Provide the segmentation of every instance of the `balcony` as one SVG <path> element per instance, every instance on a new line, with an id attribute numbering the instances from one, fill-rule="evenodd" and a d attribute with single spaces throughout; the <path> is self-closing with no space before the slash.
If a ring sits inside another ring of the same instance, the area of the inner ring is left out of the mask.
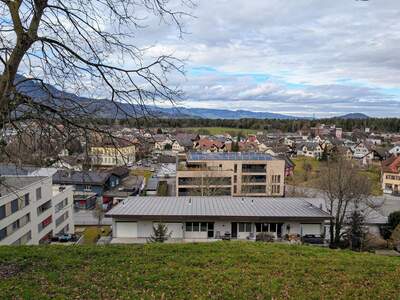
<path id="1" fill-rule="evenodd" d="M 40 232 L 47 227 L 52 223 L 52 216 L 49 216 L 40 223 L 38 225 L 38 231 Z"/>
<path id="2" fill-rule="evenodd" d="M 242 184 L 246 184 L 261 183 L 266 183 L 266 175 L 249 175 L 247 176 L 242 176 Z"/>
<path id="3" fill-rule="evenodd" d="M 37 213 L 38 217 L 40 215 L 51 208 L 52 207 L 52 203 L 51 200 L 48 200 L 48 201 L 41 205 L 37 208 Z"/>
<path id="4" fill-rule="evenodd" d="M 251 185 L 242 185 L 242 194 L 265 194 L 266 192 L 266 186 L 264 185 L 259 185 L 255 186 Z"/>
<path id="5" fill-rule="evenodd" d="M 242 173 L 266 173 L 266 165 L 248 165 L 244 164 L 243 166 L 242 164 Z"/>

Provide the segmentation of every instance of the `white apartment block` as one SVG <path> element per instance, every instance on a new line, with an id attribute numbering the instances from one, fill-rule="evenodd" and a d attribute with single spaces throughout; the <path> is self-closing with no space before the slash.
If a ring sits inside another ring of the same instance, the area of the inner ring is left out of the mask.
<path id="1" fill-rule="evenodd" d="M 74 233 L 73 210 L 73 191 L 72 186 L 67 187 L 52 185 L 52 176 L 0 176 L 0 245 L 36 245 L 47 242 L 53 236 L 64 233 Z"/>

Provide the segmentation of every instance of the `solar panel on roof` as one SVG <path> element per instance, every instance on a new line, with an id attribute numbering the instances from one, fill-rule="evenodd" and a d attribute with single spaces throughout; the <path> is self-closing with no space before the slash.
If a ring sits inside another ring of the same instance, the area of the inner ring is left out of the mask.
<path id="1" fill-rule="evenodd" d="M 237 152 L 216 152 L 212 153 L 196 152 L 192 152 L 188 153 L 188 159 L 191 160 L 271 160 L 273 159 L 269 154 L 253 152 L 247 152 L 243 153 Z"/>

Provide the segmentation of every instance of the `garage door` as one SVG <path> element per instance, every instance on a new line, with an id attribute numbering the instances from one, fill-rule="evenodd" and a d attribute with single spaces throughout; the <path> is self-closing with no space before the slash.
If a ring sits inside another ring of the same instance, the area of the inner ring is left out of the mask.
<path id="1" fill-rule="evenodd" d="M 116 222 L 116 237 L 119 238 L 136 238 L 137 236 L 137 223 L 135 222 Z"/>
<path id="2" fill-rule="evenodd" d="M 171 232 L 171 238 L 183 238 L 183 224 L 181 223 L 164 223 L 168 228 L 168 233 Z M 156 226 L 157 224 L 158 223 L 153 224 Z"/>
<path id="3" fill-rule="evenodd" d="M 301 229 L 302 235 L 310 234 L 319 235 L 321 234 L 321 225 L 319 224 L 301 224 Z"/>

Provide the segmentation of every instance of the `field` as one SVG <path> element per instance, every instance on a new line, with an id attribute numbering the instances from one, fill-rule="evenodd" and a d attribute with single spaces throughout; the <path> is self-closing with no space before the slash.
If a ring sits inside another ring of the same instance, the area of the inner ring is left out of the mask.
<path id="1" fill-rule="evenodd" d="M 361 299 L 398 299 L 400 286 L 400 259 L 396 257 L 385 257 L 367 253 L 356 253 L 348 251 L 324 249 L 316 247 L 242 242 L 219 242 L 199 244 L 155 244 L 139 246 L 130 245 L 120 246 L 26 246 L 16 247 L 6 246 L 0 247 L 0 299 L 186 299 Z"/>
<path id="2" fill-rule="evenodd" d="M 257 130 L 250 129 L 246 129 L 222 127 L 192 127 L 190 128 L 181 128 L 185 131 L 192 132 L 200 134 L 203 134 L 216 135 L 228 133 L 231 135 L 236 136 L 240 133 L 240 135 L 245 136 L 249 134 L 256 134 Z"/>
<path id="3" fill-rule="evenodd" d="M 319 188 L 319 178 L 321 166 L 321 162 L 313 158 L 307 157 L 298 157 L 291 160 L 296 164 L 293 177 L 289 179 L 288 184 L 299 186 L 314 188 Z M 366 170 L 362 170 L 361 173 L 367 175 L 371 181 L 372 185 L 372 195 L 377 196 L 382 195 L 380 180 L 380 171 L 379 167 L 373 166 Z M 306 172 L 304 167 L 305 163 L 312 167 L 310 167 L 309 172 Z"/>

